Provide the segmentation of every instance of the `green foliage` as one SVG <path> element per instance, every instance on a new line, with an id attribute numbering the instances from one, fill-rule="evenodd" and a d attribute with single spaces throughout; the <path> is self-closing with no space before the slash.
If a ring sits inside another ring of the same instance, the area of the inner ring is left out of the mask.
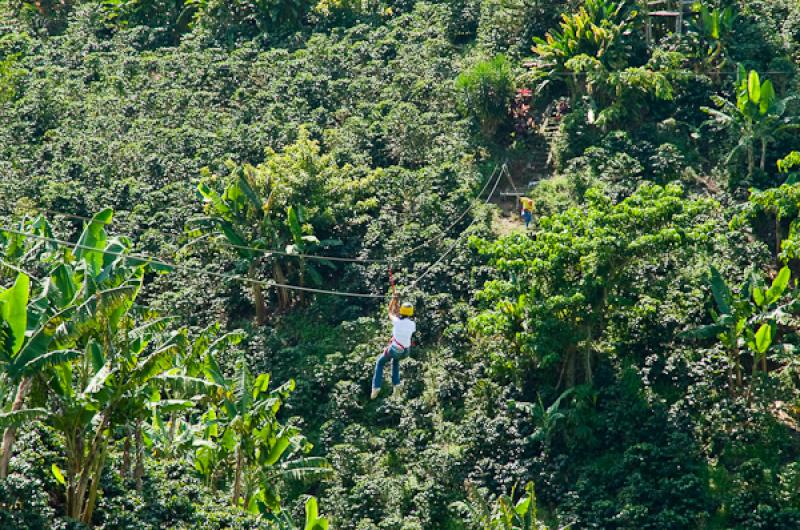
<path id="1" fill-rule="evenodd" d="M 709 8 L 706 4 L 696 3 L 694 11 L 699 15 L 691 23 L 703 40 L 705 45 L 705 54 L 699 54 L 699 58 L 702 62 L 703 68 L 712 75 L 718 76 L 719 72 L 726 64 L 726 59 L 724 55 L 725 47 L 729 43 L 730 34 L 733 29 L 737 14 L 734 6 L 718 7 Z"/>
<path id="2" fill-rule="evenodd" d="M 274 32 L 286 32 L 296 29 L 309 9 L 313 6 L 305 0 L 259 0 L 255 2 L 248 2 L 236 0 L 186 0 L 184 8 L 193 11 L 194 23 L 223 42 L 232 42 Z"/>
<path id="3" fill-rule="evenodd" d="M 753 172 L 751 200 L 719 186 L 722 164 L 747 123 L 777 118 L 768 134 L 793 123 L 791 104 L 780 117 L 779 96 L 795 94 L 799 9 L 791 0 L 736 2 L 704 3 L 679 32 L 649 44 L 633 2 L 542 0 L 237 3 L 208 1 L 0 2 L 0 285 L 0 406 L 0 423 L 15 435 L 6 479 L 0 479 L 0 528 L 69 528 L 65 500 L 81 466 L 90 468 L 87 490 L 97 486 L 90 524 L 104 528 L 326 528 L 310 490 L 338 529 L 541 528 L 798 528 L 798 409 L 795 290 L 797 200 L 789 157 L 774 176 Z M 298 256 L 318 252 L 335 256 L 392 260 L 398 286 L 418 307 L 418 345 L 402 366 L 404 389 L 391 397 L 370 402 L 368 379 L 390 330 L 377 301 L 263 291 L 263 326 L 251 324 L 257 295 L 239 276 L 278 282 L 277 262 L 286 282 L 381 295 L 387 290 L 385 263 L 327 262 Z M 475 208 L 475 197 L 498 160 L 506 160 L 518 188 L 532 179 L 536 215 L 530 235 L 517 230 L 510 200 Z M 713 94 L 731 102 L 730 144 L 700 108 Z M 511 111 L 524 110 L 525 132 L 507 149 L 513 86 L 532 87 Z M 780 131 L 767 140 L 766 164 L 798 147 Z M 48 209 L 86 217 L 108 209 L 85 229 L 80 219 L 59 216 L 53 225 L 25 213 Z M 131 253 L 159 256 L 179 266 L 162 270 Z M 12 300 L 21 274 L 30 279 L 26 302 Z M 16 232 L 85 243 L 88 248 L 65 247 Z M 734 62 L 745 64 L 744 83 L 727 83 Z M 513 492 L 513 484 L 537 483 L 537 504 L 531 490 Z M 467 227 L 477 247 L 455 241 Z M 479 122 L 486 138 L 475 139 L 471 122 Z M 409 290 L 410 283 L 436 262 L 430 274 Z M 537 60 L 524 59 L 535 36 Z M 92 445 L 103 449 L 103 459 L 89 458 Z M 769 71 L 770 83 L 749 73 Z"/>
<path id="4" fill-rule="evenodd" d="M 540 59 L 552 67 L 556 67 L 563 72 L 567 67 L 568 60 L 584 55 L 602 61 L 605 66 L 612 66 L 617 58 L 614 53 L 614 46 L 618 44 L 623 30 L 628 22 L 626 1 L 613 0 L 590 0 L 575 13 L 563 14 L 559 29 L 550 30 L 544 39 L 536 38 L 534 51 Z"/>
<path id="5" fill-rule="evenodd" d="M 629 51 L 623 34 L 626 28 L 630 25 L 637 15 L 637 11 L 631 11 L 626 1 L 608 0 L 589 0 L 574 13 L 564 13 L 558 29 L 549 30 L 543 39 L 535 36 L 534 41 L 536 45 L 533 49 L 538 58 L 537 67 L 543 70 L 535 76 L 545 79 L 539 90 L 549 82 L 556 81 L 566 82 L 573 100 L 586 93 L 586 83 L 581 80 L 581 73 L 587 70 L 586 63 L 596 63 L 602 70 L 614 70 L 628 64 Z M 578 74 L 573 76 L 565 75 L 571 72 Z"/>
<path id="6" fill-rule="evenodd" d="M 236 375 L 231 380 L 223 377 L 212 356 L 206 356 L 204 371 L 208 377 L 220 385 L 221 399 L 213 404 L 203 416 L 203 435 L 194 442 L 195 448 L 193 459 L 195 469 L 209 487 L 215 487 L 220 480 L 228 477 L 228 465 L 231 460 L 235 461 L 232 479 L 232 504 L 246 509 L 252 513 L 270 514 L 281 512 L 280 497 L 275 487 L 276 479 L 282 475 L 290 476 L 296 480 L 325 474 L 329 468 L 326 462 L 318 458 L 305 458 L 301 456 L 312 448 L 295 428 L 283 427 L 277 420 L 278 411 L 294 387 L 294 380 L 272 391 L 268 391 L 270 377 L 266 373 L 254 378 L 243 362 L 238 363 Z M 295 458 L 284 458 L 291 455 Z"/>
<path id="7" fill-rule="evenodd" d="M 615 125 L 635 123 L 646 107 L 656 100 L 668 101 L 673 99 L 673 76 L 657 71 L 649 65 L 641 67 L 630 67 L 623 70 L 610 72 L 597 60 L 585 55 L 581 55 L 567 61 L 567 66 L 579 76 L 585 76 L 586 89 L 591 95 L 587 119 L 588 123 L 604 128 Z"/>
<path id="8" fill-rule="evenodd" d="M 478 119 L 483 133 L 487 138 L 492 139 L 500 126 L 507 121 L 510 103 L 514 92 L 514 82 L 510 61 L 503 55 L 497 55 L 491 59 L 480 61 L 469 69 L 461 73 L 456 80 L 456 88 L 462 96 L 462 104 L 464 109 Z"/>
<path id="9" fill-rule="evenodd" d="M 306 502 L 305 507 L 306 516 L 304 530 L 328 530 L 329 524 L 328 519 L 319 517 L 318 509 L 316 500 L 314 497 L 310 497 Z"/>
<path id="10" fill-rule="evenodd" d="M 539 231 L 535 239 L 519 234 L 493 241 L 473 241 L 479 250 L 490 257 L 490 262 L 502 276 L 488 281 L 479 298 L 491 306 L 472 321 L 472 328 L 498 342 L 494 364 L 515 373 L 531 362 L 543 368 L 558 367 L 558 385 L 574 386 L 578 381 L 592 382 L 596 358 L 607 340 L 607 322 L 615 319 L 610 312 L 622 310 L 641 296 L 635 286 L 638 281 L 658 282 L 669 281 L 669 276 L 656 275 L 645 280 L 636 276 L 643 270 L 657 270 L 657 264 L 670 255 L 692 253 L 706 240 L 712 221 L 702 219 L 716 208 L 713 202 L 705 200 L 684 200 L 682 189 L 674 184 L 664 187 L 644 184 L 630 197 L 616 204 L 596 189 L 586 193 L 586 204 L 539 220 Z"/>
<path id="11" fill-rule="evenodd" d="M 0 317 L 8 327 L 12 341 L 9 345 L 8 352 L 4 348 L 3 355 L 7 363 L 13 355 L 19 352 L 25 340 L 25 332 L 27 328 L 27 322 L 28 300 L 30 285 L 30 279 L 24 274 L 20 273 L 11 288 L 0 291 Z"/>
<path id="12" fill-rule="evenodd" d="M 532 483 L 528 483 L 525 487 L 524 494 L 515 502 L 515 488 L 512 488 L 511 494 L 499 496 L 491 505 L 481 497 L 486 492 L 478 492 L 474 486 L 468 485 L 469 501 L 456 503 L 453 507 L 465 513 L 467 527 L 486 530 L 546 530 L 547 528 L 538 521 L 537 516 L 536 497 Z"/>
<path id="13" fill-rule="evenodd" d="M 313 264 L 294 254 L 311 254 L 323 252 L 332 247 L 341 245 L 341 241 L 333 239 L 319 240 L 314 234 L 314 227 L 326 228 L 335 223 L 342 212 L 349 212 L 347 207 L 337 207 L 337 201 L 346 198 L 357 201 L 362 188 L 370 183 L 370 178 L 349 178 L 346 168 L 343 172 L 330 155 L 321 155 L 318 143 L 309 139 L 307 132 L 301 131 L 301 138 L 281 154 L 268 149 L 266 161 L 258 166 L 228 164 L 230 174 L 224 181 L 224 191 L 220 192 L 212 187 L 222 179 L 205 170 L 197 189 L 206 204 L 207 216 L 191 219 L 190 225 L 197 228 L 191 236 L 214 235 L 224 238 L 247 268 L 249 279 L 261 281 L 262 262 L 275 250 L 279 255 L 270 260 L 273 280 L 280 285 L 296 281 L 303 287 L 308 276 L 317 287 L 321 282 L 321 266 L 334 267 L 330 261 Z M 261 284 L 252 283 L 257 322 L 262 325 L 266 317 L 266 304 Z M 278 287 L 279 309 L 287 309 L 291 303 L 293 295 L 284 288 Z"/>
<path id="14" fill-rule="evenodd" d="M 792 151 L 789 155 L 778 161 L 778 169 L 783 173 L 788 173 L 790 169 L 800 166 L 800 152 L 796 151 Z"/>
<path id="15" fill-rule="evenodd" d="M 266 394 L 269 377 L 262 373 L 253 384 L 246 368 L 241 365 L 236 387 L 222 375 L 213 357 L 221 347 L 236 343 L 236 335 L 225 335 L 212 342 L 213 329 L 189 345 L 185 329 L 169 332 L 165 329 L 168 319 L 157 319 L 134 303 L 140 291 L 146 262 L 126 256 L 127 238 L 109 238 L 105 227 L 111 222 L 112 212 L 106 209 L 90 219 L 72 251 L 55 267 L 40 297 L 28 307 L 29 277 L 20 274 L 13 287 L 0 293 L 0 316 L 14 337 L 20 337 L 4 355 L 6 374 L 11 382 L 21 381 L 11 412 L 3 414 L 5 467 L 12 448 L 6 440 L 23 421 L 39 418 L 65 439 L 65 472 L 55 463 L 50 463 L 54 479 L 66 489 L 66 515 L 87 524 L 92 522 L 105 462 L 117 431 L 135 435 L 138 456 L 134 475 L 140 490 L 142 475 L 142 422 L 152 415 L 155 424 L 164 424 L 161 415 L 172 414 L 171 422 L 176 425 L 176 412 L 194 410 L 200 403 L 211 402 L 210 415 L 219 407 L 224 412 L 219 421 L 225 430 L 224 440 L 235 434 L 228 449 L 236 448 L 236 465 L 233 506 L 240 506 L 243 467 L 248 485 L 244 506 L 256 513 L 280 513 L 279 498 L 273 489 L 274 477 L 265 471 L 278 462 L 290 444 L 300 447 L 302 439 L 296 429 L 283 429 L 275 419 L 286 389 Z M 296 478 L 326 467 L 318 458 L 285 463 L 281 471 Z M 251 490 L 251 467 L 257 463 L 261 479 L 261 489 Z M 208 383 L 193 377 L 200 373 L 197 356 L 203 355 Z M 161 399 L 160 394 L 169 388 L 163 384 L 180 383 L 168 400 Z M 187 399 L 176 399 L 189 387 L 201 390 Z M 31 388 L 30 407 L 20 408 Z M 195 440 L 200 437 L 199 429 L 187 428 Z M 34 324 L 25 324 L 29 312 L 34 314 Z M 129 439 L 125 445 L 123 460 L 128 460 Z M 228 458 L 222 454 L 217 464 Z M 175 433 L 168 434 L 171 443 Z M 33 331 L 24 335 L 26 327 Z"/>
<path id="16" fill-rule="evenodd" d="M 704 111 L 711 115 L 714 122 L 733 131 L 738 139 L 736 146 L 731 150 L 726 159 L 726 164 L 742 152 L 746 153 L 748 177 L 754 175 L 756 160 L 756 146 L 760 144 L 759 169 L 764 172 L 766 166 L 767 148 L 770 142 L 774 142 L 781 133 L 798 127 L 794 116 L 787 115 L 787 106 L 795 97 L 791 96 L 779 100 L 772 83 L 769 79 L 762 81 L 758 73 L 752 69 L 748 74 L 740 64 L 736 86 L 736 104 L 718 96 L 711 97 L 719 110 L 703 107 Z M 739 181 L 733 180 L 734 184 Z"/>
<path id="17" fill-rule="evenodd" d="M 743 226 L 747 220 L 755 224 L 766 224 L 774 239 L 773 253 L 777 259 L 783 262 L 796 258 L 798 250 L 797 241 L 798 232 L 797 219 L 800 212 L 800 185 L 787 183 L 777 187 L 764 190 L 751 190 L 749 201 L 741 213 L 734 221 L 733 226 L 738 227 Z"/>
<path id="18" fill-rule="evenodd" d="M 16 55 L 9 55 L 4 57 L 0 57 L 0 105 L 13 98 L 16 92 L 15 87 L 15 83 L 16 79 L 22 72 L 15 66 L 18 59 Z"/>
<path id="19" fill-rule="evenodd" d="M 727 284 L 717 269 L 711 268 L 711 290 L 718 309 L 714 313 L 714 324 L 698 327 L 686 335 L 697 338 L 717 337 L 720 341 L 727 357 L 727 374 L 729 391 L 735 394 L 741 392 L 745 385 L 743 370 L 744 362 L 741 346 L 746 345 L 749 350 L 752 370 L 748 393 L 752 393 L 757 381 L 755 376 L 760 364 L 761 372 L 767 372 L 767 353 L 771 350 L 775 355 L 772 360 L 781 365 L 785 363 L 779 352 L 786 350 L 784 345 L 774 344 L 774 338 L 778 332 L 779 325 L 791 325 L 794 303 L 784 300 L 792 271 L 787 267 L 783 267 L 776 276 L 768 288 L 755 277 L 748 278 L 738 291 L 734 292 Z"/>

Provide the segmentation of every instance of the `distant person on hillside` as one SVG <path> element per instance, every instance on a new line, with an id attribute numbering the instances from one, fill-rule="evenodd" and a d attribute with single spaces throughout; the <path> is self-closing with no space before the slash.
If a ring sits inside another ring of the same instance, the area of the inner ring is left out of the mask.
<path id="1" fill-rule="evenodd" d="M 522 205 L 521 212 L 521 216 L 525 223 L 525 227 L 527 230 L 532 220 L 533 210 L 533 200 L 527 197 L 521 197 L 520 201 Z"/>
<path id="2" fill-rule="evenodd" d="M 390 358 L 392 362 L 392 383 L 396 393 L 399 389 L 401 384 L 400 375 L 400 360 L 408 356 L 410 352 L 412 335 L 416 330 L 415 322 L 411 318 L 414 313 L 413 305 L 405 301 L 401 306 L 396 296 L 390 302 L 388 308 L 389 317 L 393 325 L 393 333 L 390 343 L 378 357 L 376 363 L 375 371 L 372 383 L 371 399 L 375 399 L 378 395 L 382 385 L 384 367 Z"/>

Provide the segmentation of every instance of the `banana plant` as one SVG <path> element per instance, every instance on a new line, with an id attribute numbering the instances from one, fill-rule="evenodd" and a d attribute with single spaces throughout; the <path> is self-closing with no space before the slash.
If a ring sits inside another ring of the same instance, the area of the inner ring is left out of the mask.
<path id="1" fill-rule="evenodd" d="M 788 105 L 796 96 L 779 99 L 770 80 L 762 81 L 758 73 L 753 70 L 747 72 L 740 64 L 736 84 L 736 103 L 719 96 L 712 96 L 712 100 L 718 108 L 701 107 L 702 110 L 711 116 L 709 123 L 715 123 L 734 132 L 740 140 L 726 158 L 726 164 L 743 151 L 747 160 L 748 178 L 754 174 L 756 163 L 756 147 L 760 145 L 759 169 L 765 170 L 768 145 L 782 133 L 800 127 L 796 116 L 787 116 Z"/>
<path id="2" fill-rule="evenodd" d="M 194 238 L 187 247 L 204 238 L 212 237 L 235 250 L 239 269 L 246 269 L 250 280 L 260 279 L 268 268 L 275 283 L 287 285 L 290 273 L 316 276 L 305 261 L 299 262 L 300 247 L 305 252 L 342 244 L 339 240 L 314 237 L 318 231 L 331 232 L 343 210 L 342 204 L 355 203 L 359 200 L 341 201 L 343 195 L 362 194 L 370 188 L 373 177 L 354 179 L 347 166 L 341 168 L 330 154 L 322 154 L 319 145 L 305 128 L 300 128 L 297 140 L 279 152 L 267 148 L 264 161 L 256 165 L 227 163 L 227 175 L 217 175 L 204 168 L 197 191 L 205 204 L 205 214 L 188 222 L 189 235 Z M 263 323 L 267 316 L 262 284 L 251 281 L 257 322 Z M 294 302 L 288 289 L 275 286 L 279 309 L 285 309 Z"/>
<path id="3" fill-rule="evenodd" d="M 256 321 L 262 325 L 266 319 L 266 305 L 262 285 L 258 283 L 260 264 L 264 256 L 269 256 L 272 263 L 272 276 L 278 284 L 288 284 L 286 270 L 289 265 L 285 257 L 269 255 L 269 250 L 283 247 L 286 241 L 296 239 L 293 229 L 298 227 L 297 210 L 289 206 L 287 212 L 295 218 L 279 214 L 275 204 L 287 193 L 281 180 L 272 176 L 264 176 L 262 171 L 248 164 L 241 166 L 229 163 L 230 174 L 222 194 L 213 188 L 214 178 L 207 172 L 197 187 L 206 204 L 206 216 L 191 219 L 192 235 L 212 235 L 224 238 L 248 267 L 248 277 L 253 280 L 252 292 L 256 309 Z M 287 289 L 278 288 L 279 307 L 284 310 L 292 303 Z M 302 237 L 313 237 L 310 233 L 300 236 L 301 247 L 311 240 Z"/>
<path id="4" fill-rule="evenodd" d="M 139 327 L 136 323 L 145 312 L 133 306 L 142 286 L 146 264 L 141 260 L 127 256 L 131 242 L 125 238 L 110 238 L 104 228 L 112 221 L 112 210 L 103 210 L 89 220 L 72 252 L 63 252 L 62 260 L 53 267 L 38 296 L 27 304 L 27 323 L 19 320 L 29 286 L 22 276 L 12 289 L 3 292 L 3 319 L 15 340 L 4 360 L 4 378 L 20 382 L 15 402 L 21 406 L 2 417 L 7 434 L 22 419 L 38 418 L 61 434 L 65 441 L 67 469 L 63 472 L 53 464 L 53 475 L 65 485 L 66 515 L 86 523 L 91 521 L 102 471 L 113 434 L 121 426 L 136 423 L 146 409 L 142 405 L 152 379 L 169 368 L 175 351 L 185 339 L 185 332 L 178 331 L 162 339 L 160 326 L 149 323 Z M 12 453 L 9 447 L 4 453 L 4 459 Z M 24 336 L 17 332 L 25 323 Z M 22 408 L 27 396 L 28 407 Z"/>
<path id="5" fill-rule="evenodd" d="M 547 530 L 547 527 L 538 520 L 536 497 L 533 484 L 529 482 L 525 487 L 523 495 L 516 501 L 516 486 L 513 487 L 511 493 L 500 495 L 491 503 L 485 499 L 486 495 L 485 491 L 480 491 L 471 484 L 467 484 L 467 500 L 453 503 L 451 507 L 464 514 L 473 528 L 479 528 L 487 530 Z"/>
<path id="6" fill-rule="evenodd" d="M 197 188 L 206 205 L 206 216 L 192 219 L 190 225 L 192 229 L 190 235 L 211 235 L 224 238 L 247 265 L 248 278 L 254 280 L 251 286 L 256 312 L 256 321 L 260 325 L 266 321 L 266 305 L 262 285 L 258 283 L 260 262 L 267 250 L 273 248 L 277 233 L 272 211 L 274 199 L 279 190 L 274 182 L 266 182 L 258 188 L 255 182 L 255 168 L 247 164 L 238 167 L 229 160 L 227 166 L 231 172 L 223 191 L 219 192 L 213 188 L 214 177 L 206 171 Z M 285 283 L 285 275 L 279 261 L 273 261 L 273 274 L 277 283 Z M 288 293 L 279 290 L 279 298 L 281 306 L 288 306 Z"/>
<path id="7" fill-rule="evenodd" d="M 305 504 L 305 512 L 306 516 L 305 521 L 304 530 L 328 530 L 329 524 L 327 519 L 319 516 L 317 502 L 315 497 L 309 497 Z"/>
<path id="8" fill-rule="evenodd" d="M 752 274 L 737 291 L 732 290 L 718 270 L 712 266 L 710 286 L 716 309 L 712 313 L 713 323 L 699 327 L 684 333 L 685 337 L 699 339 L 715 338 L 719 340 L 728 358 L 728 380 L 730 391 L 734 394 L 744 387 L 742 357 L 749 349 L 751 360 L 751 370 L 750 393 L 756 378 L 757 369 L 760 365 L 762 373 L 768 373 L 767 354 L 772 349 L 780 351 L 780 345 L 774 344 L 779 325 L 785 325 L 793 322 L 793 315 L 798 309 L 794 300 L 784 301 L 792 273 L 788 267 L 783 267 L 768 287 Z"/>
<path id="9" fill-rule="evenodd" d="M 4 273 L 9 270 L 13 274 L 20 271 L 30 263 L 50 263 L 57 262 L 59 255 L 59 246 L 51 241 L 54 236 L 51 226 L 45 218 L 41 216 L 30 217 L 26 215 L 14 223 L 11 230 L 0 230 L 0 280 L 4 280 Z"/>
<path id="10" fill-rule="evenodd" d="M 208 485 L 213 488 L 220 482 L 231 480 L 231 503 L 252 512 L 270 516 L 280 513 L 280 498 L 277 486 L 280 479 L 287 478 L 302 479 L 329 473 L 330 467 L 323 459 L 302 456 L 312 448 L 297 429 L 280 425 L 276 416 L 282 404 L 294 388 L 293 379 L 274 390 L 269 390 L 270 378 L 268 374 L 252 375 L 243 361 L 238 362 L 235 377 L 229 379 L 222 375 L 212 356 L 208 356 L 205 369 L 207 377 L 221 386 L 220 399 L 204 416 L 206 427 L 203 439 L 195 442 L 197 448 L 194 459 L 195 469 Z M 231 461 L 233 471 L 231 478 L 227 472 Z"/>
<path id="11" fill-rule="evenodd" d="M 245 337 L 240 331 L 222 333 L 219 323 L 214 323 L 204 329 L 182 350 L 177 353 L 174 360 L 174 367 L 158 376 L 161 386 L 149 405 L 152 410 L 151 423 L 145 427 L 144 442 L 154 456 L 166 455 L 170 456 L 191 451 L 194 440 L 202 436 L 203 428 L 197 408 L 203 408 L 216 401 L 222 387 L 204 376 L 205 359 L 209 356 L 216 357 L 237 344 Z"/>
<path id="12" fill-rule="evenodd" d="M 76 262 L 63 264 L 55 269 L 54 295 L 70 295 L 75 292 L 78 299 L 56 338 L 56 345 L 70 348 L 71 355 L 40 370 L 32 397 L 34 404 L 50 404 L 42 421 L 61 433 L 65 440 L 67 468 L 63 474 L 66 493 L 67 516 L 89 523 L 95 506 L 100 478 L 114 433 L 120 428 L 140 427 L 148 412 L 145 404 L 154 378 L 171 367 L 174 354 L 185 342 L 185 331 L 181 330 L 165 335 L 162 320 L 147 321 L 150 313 L 136 309 L 134 304 L 142 286 L 146 264 L 140 260 L 127 257 L 131 242 L 124 238 L 110 238 L 105 229 L 113 216 L 109 209 L 96 215 L 86 226 L 73 252 Z"/>
<path id="13" fill-rule="evenodd" d="M 0 459 L 0 479 L 6 478 L 18 427 L 29 421 L 42 411 L 23 408 L 37 371 L 51 364 L 64 361 L 75 355 L 74 351 L 60 348 L 60 344 L 70 328 L 66 325 L 78 310 L 79 293 L 70 275 L 69 268 L 58 262 L 59 247 L 52 242 L 52 229 L 43 217 L 29 218 L 25 215 L 12 229 L 0 231 L 0 249 L 4 270 L 18 271 L 13 286 L 0 292 L 0 327 L 5 327 L 8 340 L 0 351 L 3 402 L 11 408 L 0 415 L 0 429 L 4 429 Z M 18 265 L 25 265 L 32 260 L 56 264 L 49 276 L 43 282 L 41 293 L 31 300 L 31 280 Z"/>
<path id="14" fill-rule="evenodd" d="M 737 14 L 733 7 L 729 6 L 724 8 L 716 7 L 710 9 L 705 5 L 698 3 L 692 8 L 698 16 L 693 20 L 692 26 L 695 31 L 705 42 L 705 55 L 700 58 L 704 68 L 711 71 L 711 75 L 716 81 L 719 77 L 720 70 L 725 64 L 725 59 L 723 55 L 725 38 L 731 33 Z"/>
<path id="15" fill-rule="evenodd" d="M 597 61 L 604 70 L 614 70 L 627 64 L 626 54 L 622 46 L 625 28 L 629 26 L 637 15 L 636 11 L 629 10 L 626 1 L 608 0 L 588 0 L 575 13 L 563 14 L 558 29 L 552 29 L 546 33 L 545 38 L 534 38 L 535 45 L 533 50 L 539 59 L 539 66 L 544 68 L 542 75 L 544 81 L 536 88 L 540 92 L 552 79 L 560 79 L 566 73 L 574 74 L 565 78 L 573 100 L 586 92 L 586 84 L 581 75 L 570 67 L 571 62 L 580 57 Z"/>
<path id="16" fill-rule="evenodd" d="M 151 395 L 151 381 L 171 366 L 172 358 L 185 339 L 185 332 L 180 330 L 158 339 L 125 341 L 126 324 L 119 326 L 115 332 L 100 331 L 109 327 L 105 318 L 99 318 L 96 327 L 88 332 L 104 342 L 89 339 L 84 356 L 74 362 L 61 364 L 53 367 L 47 390 L 50 398 L 55 398 L 58 406 L 50 410 L 42 421 L 62 433 L 67 450 L 66 491 L 68 515 L 87 524 L 91 521 L 101 475 L 107 454 L 113 441 L 113 434 L 120 426 L 133 431 L 137 443 L 137 455 L 141 454 L 141 422 L 148 417 L 146 403 Z M 143 464 L 139 455 L 136 468 L 137 483 L 143 474 Z"/>
<path id="17" fill-rule="evenodd" d="M 540 395 L 537 403 L 514 401 L 509 402 L 510 407 L 521 411 L 530 415 L 536 427 L 535 431 L 529 437 L 531 441 L 549 443 L 555 429 L 562 420 L 566 419 L 566 415 L 560 410 L 561 402 L 575 391 L 574 387 L 566 390 L 551 404 L 545 408 Z"/>
<path id="18" fill-rule="evenodd" d="M 278 530 L 298 530 L 301 528 L 304 530 L 328 530 L 331 522 L 325 517 L 320 516 L 316 497 L 309 496 L 305 504 L 305 520 L 303 526 L 296 525 L 287 512 L 283 511 L 277 514 L 271 513 L 264 515 L 263 518 L 271 523 Z"/>
<path id="19" fill-rule="evenodd" d="M 27 275 L 20 273 L 13 286 L 0 292 L 0 360 L 2 364 L 4 375 L 4 380 L 1 388 L 6 389 L 17 383 L 16 394 L 10 410 L 0 415 L 0 424 L 5 425 L 0 460 L 0 479 L 5 479 L 8 473 L 8 467 L 15 439 L 17 426 L 29 420 L 31 413 L 22 413 L 22 407 L 30 385 L 29 379 L 20 384 L 17 378 L 8 377 L 8 368 L 13 364 L 25 341 L 24 335 L 27 328 L 27 317 L 29 290 L 30 281 Z"/>

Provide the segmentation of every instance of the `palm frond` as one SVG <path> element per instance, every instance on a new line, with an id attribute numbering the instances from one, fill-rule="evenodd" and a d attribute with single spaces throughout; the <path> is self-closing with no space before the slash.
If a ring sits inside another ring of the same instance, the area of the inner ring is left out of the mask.
<path id="1" fill-rule="evenodd" d="M 0 414 L 0 429 L 4 429 L 10 427 L 19 427 L 44 416 L 49 412 L 43 408 L 29 408 Z"/>

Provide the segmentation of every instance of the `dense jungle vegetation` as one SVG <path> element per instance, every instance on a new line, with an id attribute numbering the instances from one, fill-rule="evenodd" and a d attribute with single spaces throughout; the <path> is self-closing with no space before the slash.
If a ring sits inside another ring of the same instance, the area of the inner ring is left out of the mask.
<path id="1" fill-rule="evenodd" d="M 0 0 L 0 529 L 214 529 L 800 529 L 800 82 L 800 2 L 794 0 L 78 0 Z M 389 339 L 390 269 L 401 297 L 416 306 L 416 344 L 402 366 L 404 385 L 369 399 L 374 361 Z M 513 198 L 522 189 L 534 202 L 533 224 L 526 231 Z"/>

